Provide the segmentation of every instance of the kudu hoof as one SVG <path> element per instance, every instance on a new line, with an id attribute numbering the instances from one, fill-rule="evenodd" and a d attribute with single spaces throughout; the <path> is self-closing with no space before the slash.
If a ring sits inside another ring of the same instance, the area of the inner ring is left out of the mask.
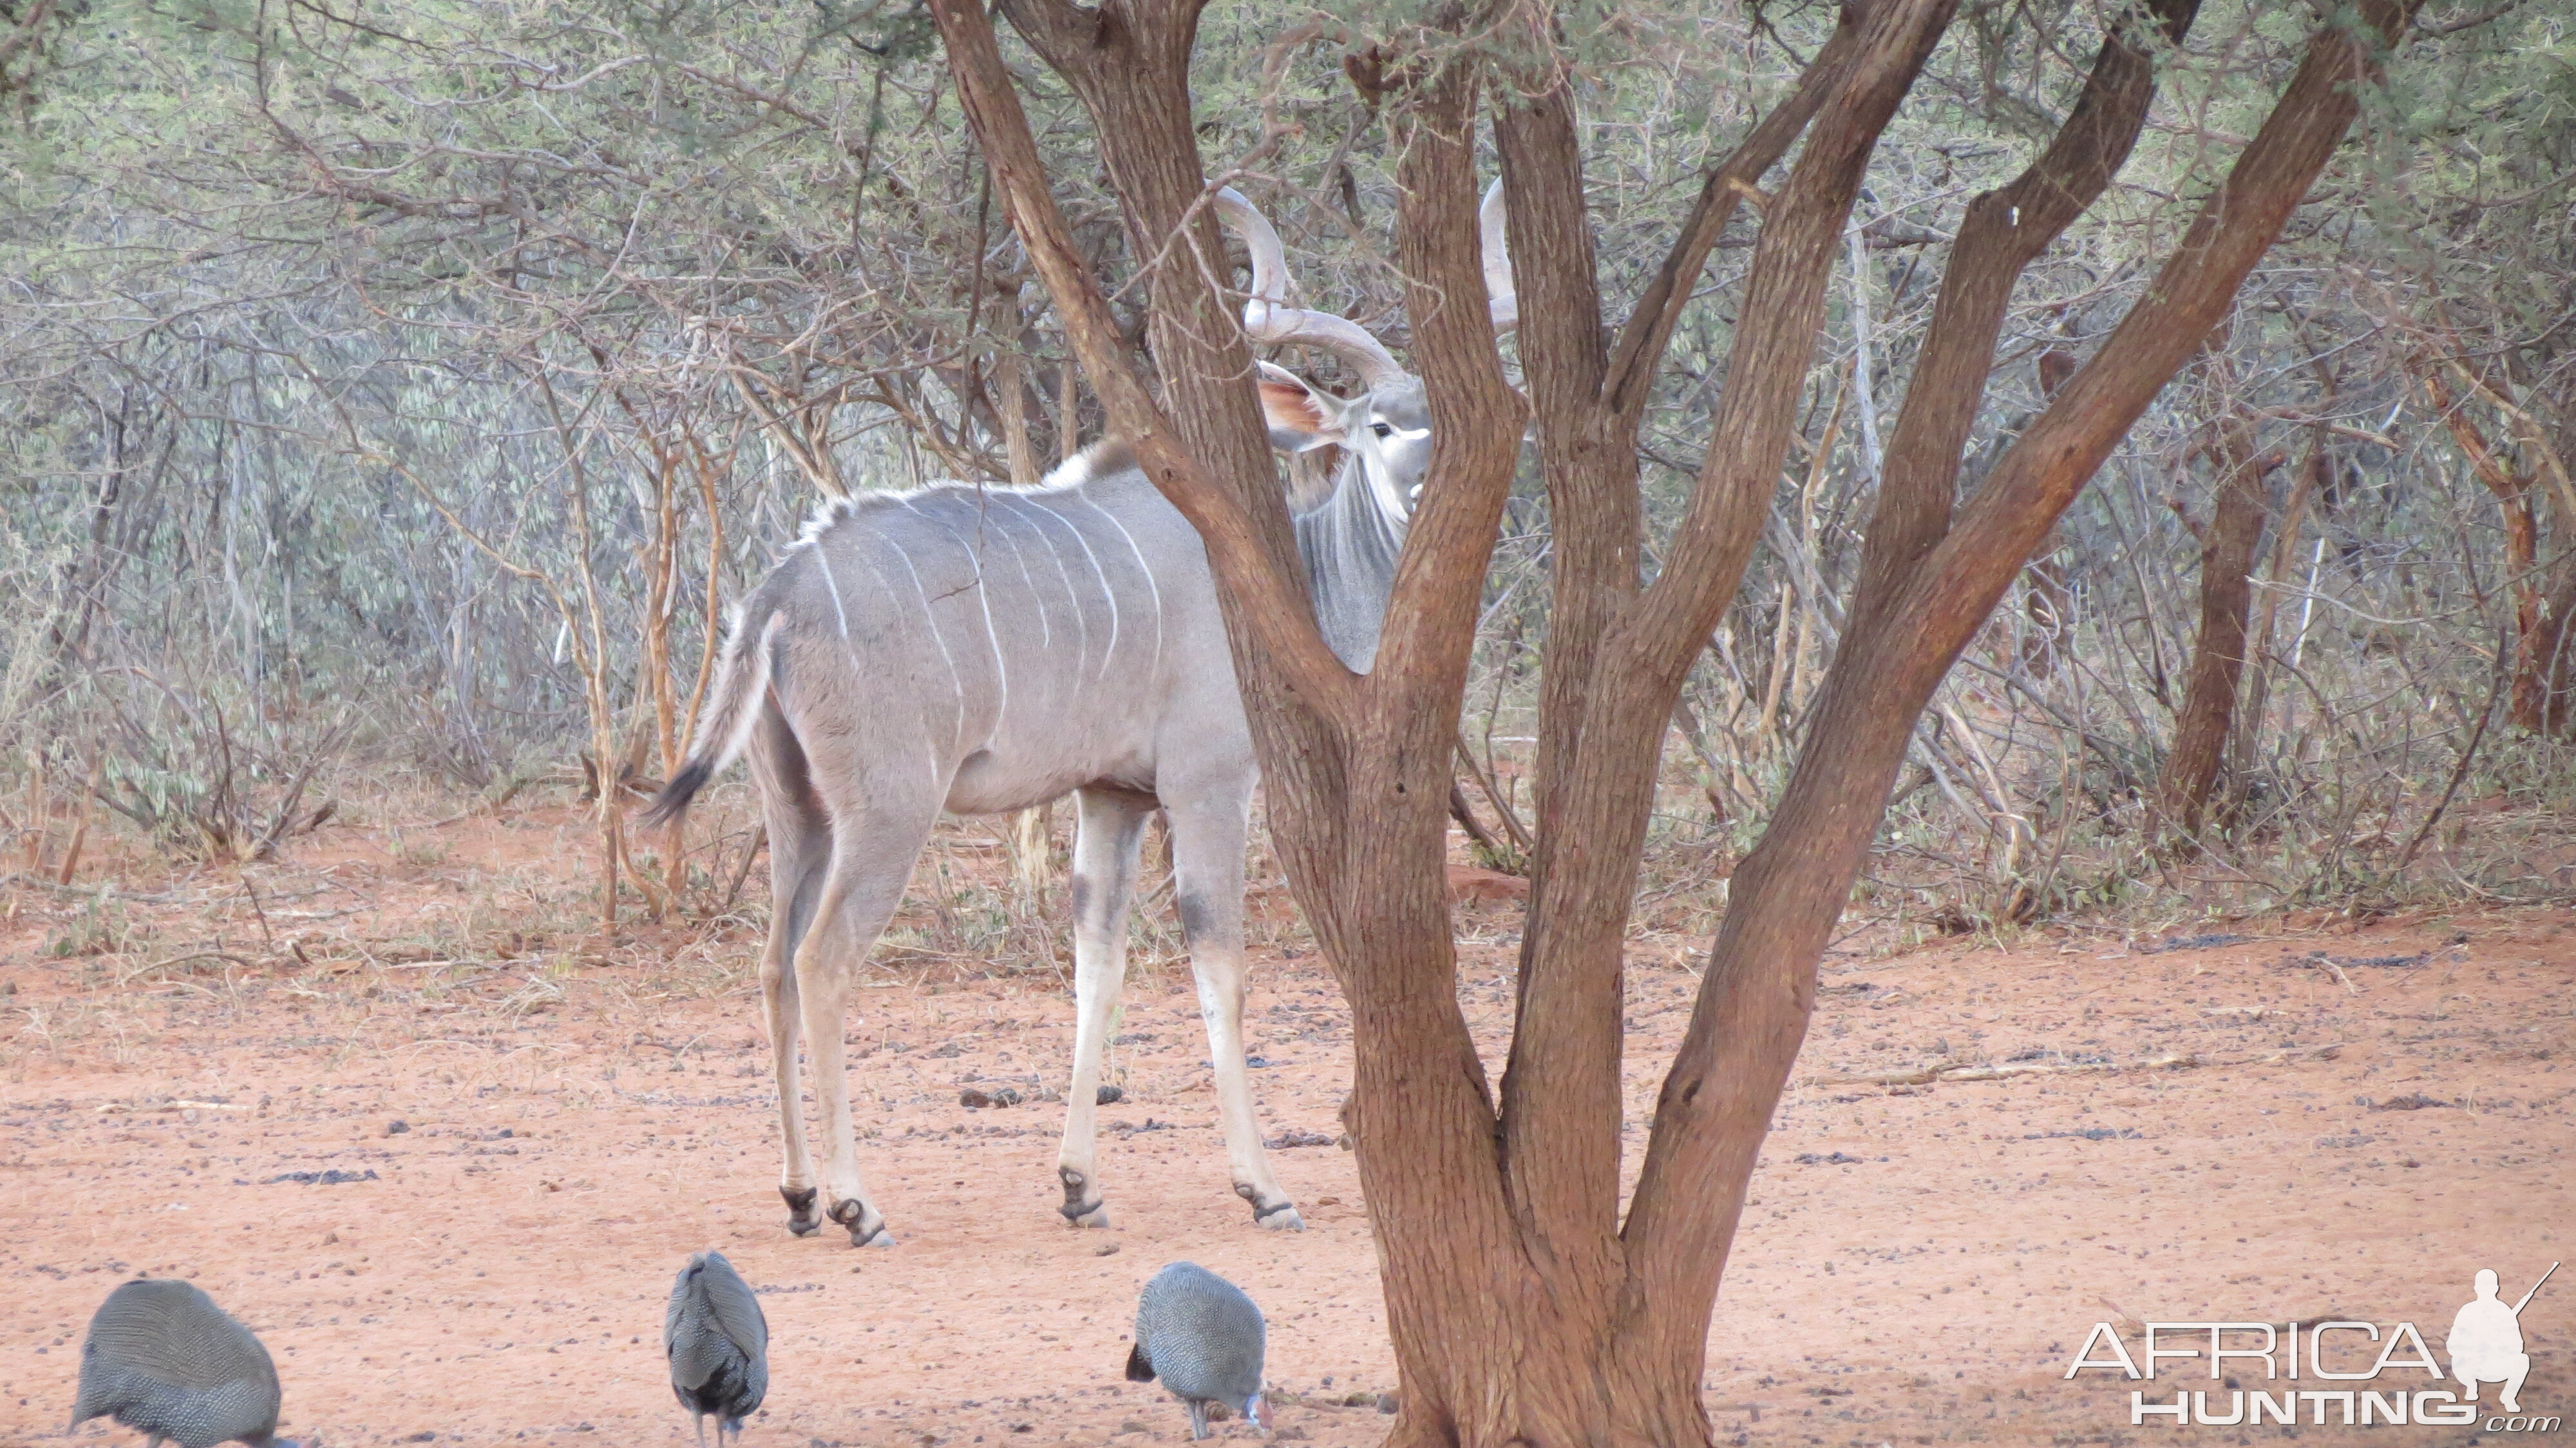
<path id="1" fill-rule="evenodd" d="M 862 1200 L 844 1199 L 832 1205 L 829 1214 L 832 1220 L 846 1228 L 853 1247 L 877 1246 L 890 1247 L 896 1243 L 882 1220 L 873 1215 Z"/>
<path id="2" fill-rule="evenodd" d="M 1292 1201 L 1284 1198 L 1265 1206 L 1262 1202 L 1257 1188 L 1248 1183 L 1237 1182 L 1234 1187 L 1235 1194 L 1252 1206 L 1257 1224 L 1272 1230 L 1304 1230 L 1304 1224 Z"/>
<path id="3" fill-rule="evenodd" d="M 1101 1198 L 1090 1191 L 1090 1184 L 1083 1172 L 1060 1166 L 1058 1174 L 1065 1200 L 1057 1209 L 1070 1226 L 1076 1228 L 1105 1228 L 1111 1225 Z"/>

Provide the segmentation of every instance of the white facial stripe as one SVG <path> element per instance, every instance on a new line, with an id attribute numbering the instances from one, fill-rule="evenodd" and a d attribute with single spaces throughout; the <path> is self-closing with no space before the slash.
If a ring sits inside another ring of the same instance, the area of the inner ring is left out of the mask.
<path id="1" fill-rule="evenodd" d="M 1351 460 L 1358 465 L 1370 499 L 1386 524 L 1399 538 L 1402 534 L 1412 502 L 1383 452 L 1373 449 L 1355 456 Z"/>
<path id="2" fill-rule="evenodd" d="M 1391 427 L 1391 439 L 1396 440 L 1410 441 L 1427 437 L 1431 429 L 1427 426 L 1416 428 Z"/>

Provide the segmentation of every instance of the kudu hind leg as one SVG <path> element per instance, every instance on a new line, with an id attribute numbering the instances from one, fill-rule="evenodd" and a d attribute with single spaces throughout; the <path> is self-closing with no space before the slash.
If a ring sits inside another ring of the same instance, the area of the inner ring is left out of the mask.
<path id="1" fill-rule="evenodd" d="M 829 833 L 791 819 L 771 823 L 773 909 L 760 964 L 764 1020 L 771 1048 L 783 1152 L 780 1192 L 789 1209 L 786 1226 L 795 1236 L 813 1235 L 824 1221 L 817 1203 L 817 1184 L 806 1139 L 799 1064 L 800 1002 L 794 966 L 797 949 L 810 927 L 830 855 Z"/>
<path id="2" fill-rule="evenodd" d="M 800 1012 L 793 960 L 811 927 L 832 855 L 829 821 L 814 791 L 809 759 L 797 735 L 775 708 L 764 705 L 746 758 L 758 788 L 770 855 L 771 916 L 761 959 L 763 1017 L 770 1043 L 782 1142 L 780 1191 L 789 1208 L 787 1227 L 797 1236 L 811 1235 L 821 1228 L 816 1179 L 806 1138 L 799 1061 Z"/>
<path id="3" fill-rule="evenodd" d="M 1072 873 L 1073 923 L 1076 961 L 1077 1037 L 1057 1174 L 1065 1197 L 1058 1211 L 1074 1227 L 1105 1227 L 1110 1223 L 1098 1187 L 1096 1167 L 1097 1098 L 1105 1053 L 1123 995 L 1129 907 L 1134 891 L 1142 832 L 1154 804 L 1143 797 L 1104 791 L 1082 791 L 1078 796 L 1078 821 Z"/>
<path id="4" fill-rule="evenodd" d="M 1249 801 L 1225 797 L 1168 807 L 1173 832 L 1177 903 L 1190 953 L 1203 1020 L 1207 1030 L 1218 1105 L 1234 1191 L 1250 1205 L 1259 1224 L 1273 1229 L 1303 1230 L 1302 1216 L 1269 1170 L 1250 1084 L 1242 1028 L 1249 975 L 1244 952 L 1244 863 Z"/>
<path id="5" fill-rule="evenodd" d="M 824 1174 L 825 1215 L 848 1230 L 853 1246 L 893 1246 L 882 1217 L 867 1196 L 858 1166 L 846 1064 L 846 1018 L 853 978 L 899 904 L 913 864 L 927 837 L 938 806 L 894 808 L 872 803 L 866 810 L 845 812 L 833 831 L 832 860 L 813 923 L 795 952 L 794 967 L 827 1152 Z"/>

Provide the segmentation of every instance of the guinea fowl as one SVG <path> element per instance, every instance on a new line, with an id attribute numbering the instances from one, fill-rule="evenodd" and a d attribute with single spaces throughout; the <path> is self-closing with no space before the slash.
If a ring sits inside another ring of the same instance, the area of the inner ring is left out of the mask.
<path id="1" fill-rule="evenodd" d="M 135 1279 L 114 1289 L 92 1317 L 83 1342 L 74 1426 L 103 1415 L 147 1435 L 147 1448 L 174 1442 L 182 1448 L 208 1448 L 235 1441 L 257 1448 L 295 1448 L 274 1436 L 283 1397 L 273 1361 L 257 1337 L 192 1283 L 173 1279 Z"/>
<path id="2" fill-rule="evenodd" d="M 1157 1378 L 1188 1407 L 1193 1439 L 1206 1439 L 1208 1405 L 1217 1403 L 1241 1412 L 1259 1428 L 1268 1429 L 1262 1391 L 1266 1325 L 1258 1307 L 1237 1286 L 1192 1262 L 1165 1265 L 1142 1290 L 1126 1377 L 1141 1383 Z"/>
<path id="3" fill-rule="evenodd" d="M 665 1343 L 675 1395 L 691 1415 L 702 1448 L 706 1416 L 717 1417 L 719 1448 L 728 1429 L 739 1439 L 744 1419 L 761 1406 L 768 1382 L 766 1319 L 750 1287 L 719 1251 L 695 1253 L 677 1278 L 666 1309 Z"/>

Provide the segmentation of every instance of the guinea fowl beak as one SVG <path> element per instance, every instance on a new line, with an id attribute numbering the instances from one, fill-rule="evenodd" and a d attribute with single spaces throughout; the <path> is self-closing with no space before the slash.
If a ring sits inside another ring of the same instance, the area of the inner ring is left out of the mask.
<path id="1" fill-rule="evenodd" d="M 1245 1403 L 1245 1415 L 1250 1422 L 1266 1435 L 1273 1431 L 1264 1393 L 1256 1392 Z"/>

